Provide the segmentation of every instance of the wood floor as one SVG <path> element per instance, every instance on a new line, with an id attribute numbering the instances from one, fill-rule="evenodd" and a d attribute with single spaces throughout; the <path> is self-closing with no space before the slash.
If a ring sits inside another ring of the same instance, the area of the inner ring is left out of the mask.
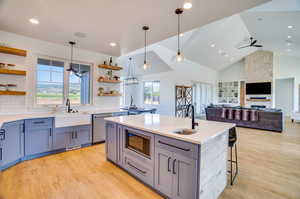
<path id="1" fill-rule="evenodd" d="M 104 144 L 90 147 L 82 149 L 54 155 L 24 162 L 0 173 L 0 199 L 156 199 L 163 198 L 123 171 L 112 164 L 106 161 L 105 156 Z M 220 198 L 225 199 L 300 199 L 300 124 L 293 124 L 287 121 L 286 126 L 286 131 L 282 134 L 250 129 L 238 128 L 238 151 L 240 166 L 240 172 L 237 178 L 234 186 L 228 185 Z"/>

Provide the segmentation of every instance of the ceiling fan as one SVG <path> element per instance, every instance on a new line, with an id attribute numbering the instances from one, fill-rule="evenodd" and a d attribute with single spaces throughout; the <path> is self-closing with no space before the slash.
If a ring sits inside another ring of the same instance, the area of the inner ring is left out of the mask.
<path id="1" fill-rule="evenodd" d="M 257 42 L 257 40 L 252 37 L 250 37 L 250 44 L 248 45 L 239 47 L 238 49 L 241 49 L 249 47 L 253 47 L 260 48 L 264 46 L 262 45 L 256 44 Z"/>

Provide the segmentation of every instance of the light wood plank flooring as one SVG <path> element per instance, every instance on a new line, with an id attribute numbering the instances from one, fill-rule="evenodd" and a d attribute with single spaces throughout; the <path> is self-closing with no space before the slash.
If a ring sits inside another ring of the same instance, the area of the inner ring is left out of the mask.
<path id="1" fill-rule="evenodd" d="M 159 195 L 114 165 L 106 161 L 104 144 L 99 145 L 49 156 L 24 162 L 4 171 L 0 175 L 0 199 L 162 199 Z M 281 134 L 258 130 L 239 128 L 238 149 L 239 153 L 240 171 L 234 186 L 228 185 L 220 198 L 225 199 L 300 199 L 300 124 L 293 124 L 287 121 L 285 133 Z"/>

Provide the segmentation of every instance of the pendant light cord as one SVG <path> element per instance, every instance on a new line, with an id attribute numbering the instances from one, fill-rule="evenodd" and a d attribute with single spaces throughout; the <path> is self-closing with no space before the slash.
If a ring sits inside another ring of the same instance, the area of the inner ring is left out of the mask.
<path id="1" fill-rule="evenodd" d="M 144 64 L 146 64 L 146 57 L 147 59 L 146 54 L 147 40 L 147 30 L 145 30 L 145 36 L 144 47 L 145 45 L 144 52 Z"/>
<path id="2" fill-rule="evenodd" d="M 178 53 L 180 53 L 180 14 L 178 14 Z"/>

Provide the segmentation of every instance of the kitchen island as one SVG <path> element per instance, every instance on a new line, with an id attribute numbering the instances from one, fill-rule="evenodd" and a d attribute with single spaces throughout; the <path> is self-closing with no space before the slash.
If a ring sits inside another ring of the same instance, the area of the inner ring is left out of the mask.
<path id="1" fill-rule="evenodd" d="M 187 118 L 178 118 L 153 114 L 147 114 L 143 115 L 114 117 L 106 118 L 106 151 L 107 159 L 125 170 L 152 188 L 165 197 L 175 199 L 203 199 L 218 198 L 227 185 L 227 159 L 228 137 L 229 128 L 234 128 L 235 124 L 207 121 L 196 121 L 200 124 L 196 129 L 195 133 L 187 135 L 176 133 L 182 129 L 187 129 L 191 128 L 191 119 Z"/>

